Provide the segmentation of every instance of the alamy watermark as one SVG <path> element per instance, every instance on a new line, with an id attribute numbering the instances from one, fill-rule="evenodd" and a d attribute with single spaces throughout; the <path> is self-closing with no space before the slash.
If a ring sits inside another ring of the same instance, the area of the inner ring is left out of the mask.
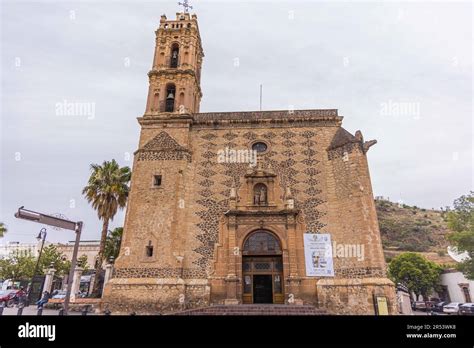
<path id="1" fill-rule="evenodd" d="M 19 325 L 18 330 L 18 338 L 46 338 L 50 341 L 55 341 L 55 325 L 40 325 L 30 324 L 27 322 L 23 325 Z"/>
<path id="2" fill-rule="evenodd" d="M 217 151 L 217 163 L 249 163 L 250 166 L 256 166 L 257 162 L 257 151 L 248 149 L 231 149 L 228 147 Z"/>
<path id="3" fill-rule="evenodd" d="M 364 261 L 365 257 L 365 249 L 363 244 L 339 244 L 335 241 L 333 241 L 332 246 L 333 257 L 342 258 L 355 258 L 359 261 Z"/>
<path id="4" fill-rule="evenodd" d="M 408 116 L 413 117 L 416 119 L 420 118 L 420 102 L 400 102 L 389 100 L 380 104 L 380 114 L 383 116 Z"/>
<path id="5" fill-rule="evenodd" d="M 55 105 L 55 112 L 57 116 L 86 116 L 90 120 L 95 118 L 95 102 L 72 102 L 65 99 L 61 102 L 57 102 Z"/>

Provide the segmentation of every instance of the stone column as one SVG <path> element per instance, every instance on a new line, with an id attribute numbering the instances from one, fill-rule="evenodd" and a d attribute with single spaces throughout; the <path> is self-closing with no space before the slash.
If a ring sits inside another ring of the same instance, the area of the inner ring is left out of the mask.
<path id="1" fill-rule="evenodd" d="M 300 305 L 304 303 L 299 297 L 299 291 L 301 283 L 301 278 L 298 271 L 298 262 L 296 248 L 297 248 L 296 233 L 296 220 L 294 215 L 287 215 L 287 222 L 288 244 L 289 268 L 289 276 L 287 280 L 289 294 L 288 292 L 287 296 L 293 295 L 288 298 L 289 304 L 295 304 Z"/>
<path id="2" fill-rule="evenodd" d="M 47 269 L 44 283 L 42 291 L 42 294 L 45 290 L 46 291 L 51 294 L 51 290 L 55 272 L 56 270 L 52 267 L 48 269 Z"/>
<path id="3" fill-rule="evenodd" d="M 105 273 L 103 286 L 102 293 L 104 292 L 105 287 L 108 282 L 112 277 L 113 269 L 113 264 L 111 263 L 107 263 L 105 267 Z"/>
<path id="4" fill-rule="evenodd" d="M 92 294 L 94 288 L 95 280 L 95 274 L 91 274 L 90 279 L 89 287 L 88 292 L 89 295 Z"/>
<path id="5" fill-rule="evenodd" d="M 237 255 L 241 255 L 241 250 L 238 249 L 236 241 L 236 234 L 237 222 L 236 217 L 237 216 L 233 215 L 228 217 L 228 273 L 226 279 L 225 278 L 226 286 L 227 297 L 224 301 L 224 304 L 229 305 L 236 305 L 240 302 L 237 298 L 237 291 L 238 281 L 236 269 L 237 262 L 236 258 Z"/>
<path id="6" fill-rule="evenodd" d="M 74 270 L 73 282 L 72 284 L 71 297 L 71 301 L 74 301 L 79 290 L 81 275 L 82 277 L 83 268 L 79 267 L 75 267 L 77 268 Z"/>

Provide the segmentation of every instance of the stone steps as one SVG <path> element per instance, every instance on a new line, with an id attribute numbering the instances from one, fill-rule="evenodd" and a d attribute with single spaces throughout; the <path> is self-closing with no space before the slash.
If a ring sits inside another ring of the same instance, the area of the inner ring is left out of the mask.
<path id="1" fill-rule="evenodd" d="M 193 309 L 172 313 L 170 315 L 192 316 L 209 315 L 222 316 L 220 315 L 237 316 L 252 316 L 256 315 L 267 316 L 301 316 L 322 315 L 326 314 L 326 311 L 317 308 L 311 305 L 286 305 L 264 304 L 248 304 L 246 305 L 217 305 Z"/>

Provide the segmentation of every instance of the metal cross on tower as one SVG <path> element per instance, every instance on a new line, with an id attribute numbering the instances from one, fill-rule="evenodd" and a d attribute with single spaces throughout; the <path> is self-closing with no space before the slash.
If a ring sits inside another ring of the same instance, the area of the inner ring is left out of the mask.
<path id="1" fill-rule="evenodd" d="M 183 6 L 185 14 L 186 13 L 187 13 L 189 9 L 193 9 L 193 8 L 190 4 L 189 6 L 188 0 L 184 0 L 183 3 L 179 2 L 177 3 L 182 6 Z"/>

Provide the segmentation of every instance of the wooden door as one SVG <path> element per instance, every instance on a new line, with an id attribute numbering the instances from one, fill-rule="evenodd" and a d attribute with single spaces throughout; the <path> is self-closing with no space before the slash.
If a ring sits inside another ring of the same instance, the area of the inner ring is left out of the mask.
<path id="1" fill-rule="evenodd" d="M 284 303 L 284 294 L 282 260 L 282 256 L 274 256 L 270 257 L 266 256 L 245 256 L 243 259 L 243 296 L 242 301 L 244 304 L 257 303 Z"/>

